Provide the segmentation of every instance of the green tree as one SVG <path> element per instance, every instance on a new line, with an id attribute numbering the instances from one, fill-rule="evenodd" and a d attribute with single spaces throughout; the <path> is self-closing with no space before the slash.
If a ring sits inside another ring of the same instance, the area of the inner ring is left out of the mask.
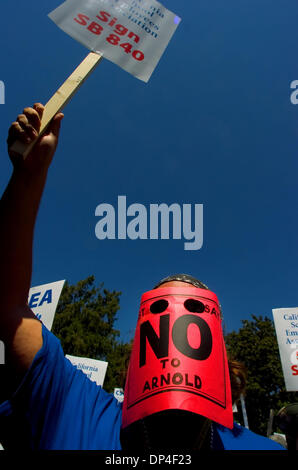
<path id="1" fill-rule="evenodd" d="M 104 386 L 105 390 L 111 392 L 116 388 L 120 387 L 124 389 L 127 370 L 131 351 L 132 347 L 132 340 L 128 343 L 117 343 L 112 352 L 111 351 L 107 357 L 107 360 L 109 363 L 107 370 Z"/>
<path id="2" fill-rule="evenodd" d="M 247 386 L 246 391 L 245 400 L 250 430 L 266 436 L 267 425 L 271 408 L 276 412 L 285 404 L 297 401 L 298 397 L 298 393 L 286 392 L 284 380 L 281 365 L 277 340 L 273 322 L 269 317 L 256 316 L 252 315 L 252 320 L 242 320 L 243 327 L 237 332 L 234 331 L 226 335 L 225 340 L 229 357 L 239 361 L 245 365 L 247 372 Z"/>
<path id="3" fill-rule="evenodd" d="M 105 380 L 104 387 L 108 392 L 112 392 L 115 387 L 121 386 L 127 357 L 129 353 L 129 344 L 119 342 L 119 331 L 114 328 L 114 324 L 117 318 L 116 315 L 120 307 L 119 302 L 121 292 L 109 291 L 103 288 L 103 283 L 98 287 L 94 286 L 95 279 L 93 275 L 80 281 L 75 285 L 70 285 L 66 282 L 63 289 L 57 308 L 52 331 L 60 340 L 65 354 L 107 361 L 109 363 Z"/>

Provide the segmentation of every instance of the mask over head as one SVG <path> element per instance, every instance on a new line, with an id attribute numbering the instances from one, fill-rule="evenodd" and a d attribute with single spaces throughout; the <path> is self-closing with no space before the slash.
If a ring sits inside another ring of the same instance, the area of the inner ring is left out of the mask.
<path id="1" fill-rule="evenodd" d="M 185 283 L 185 287 L 164 287 L 152 290 L 142 295 L 139 314 L 125 388 L 122 424 L 123 428 L 154 414 L 168 410 L 181 410 L 202 416 L 230 428 L 233 428 L 233 417 L 229 371 L 222 329 L 219 303 L 216 294 L 204 288 L 188 287 Z"/>

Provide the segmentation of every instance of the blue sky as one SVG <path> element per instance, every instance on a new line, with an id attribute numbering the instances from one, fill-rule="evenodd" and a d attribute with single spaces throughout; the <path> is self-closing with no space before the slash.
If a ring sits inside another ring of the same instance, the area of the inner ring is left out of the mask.
<path id="1" fill-rule="evenodd" d="M 92 274 L 109 289 L 123 291 L 117 325 L 125 342 L 133 335 L 141 294 L 150 289 L 161 278 L 176 272 L 187 272 L 201 279 L 217 294 L 222 305 L 226 331 L 240 328 L 242 319 L 251 318 L 251 314 L 272 316 L 272 308 L 297 306 L 297 233 L 298 107 L 290 102 L 290 82 L 298 80 L 297 39 L 298 4 L 293 0 L 284 3 L 265 0 L 194 1 L 164 0 L 163 5 L 181 17 L 182 21 L 148 84 L 139 81 L 106 59 L 101 63 L 66 108 L 58 151 L 51 167 L 36 226 L 32 286 L 63 279 L 73 283 Z M 46 15 L 62 2 L 54 0 L 18 2 L 17 6 L 7 0 L 3 0 L 0 23 L 1 53 L 0 79 L 5 85 L 5 104 L 0 104 L 0 186 L 3 193 L 12 170 L 6 151 L 7 128 L 23 108 L 37 101 L 45 103 L 87 54 L 88 50 L 57 28 Z M 151 204 L 204 204 L 204 244 L 199 251 L 185 251 L 183 240 L 98 240 L 95 235 L 95 208 L 101 203 L 111 203 L 116 209 L 118 195 L 126 195 L 128 204 L 139 203 L 147 207 Z"/>

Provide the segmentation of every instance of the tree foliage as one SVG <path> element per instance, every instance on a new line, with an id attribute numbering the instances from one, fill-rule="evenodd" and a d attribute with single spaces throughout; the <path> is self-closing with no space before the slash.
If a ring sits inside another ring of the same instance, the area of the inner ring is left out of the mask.
<path id="1" fill-rule="evenodd" d="M 52 331 L 60 340 L 65 354 L 107 361 L 109 363 L 105 380 L 104 387 L 108 392 L 112 392 L 115 387 L 122 387 L 123 378 L 127 357 L 129 355 L 130 345 L 119 341 L 119 331 L 114 328 L 114 324 L 117 318 L 116 315 L 120 307 L 119 302 L 121 292 L 109 291 L 103 288 L 103 283 L 98 287 L 94 286 L 95 279 L 93 275 L 80 281 L 75 285 L 70 285 L 66 282 L 63 289 L 57 308 Z"/>
<path id="2" fill-rule="evenodd" d="M 247 372 L 247 382 L 245 402 L 248 418 L 249 426 L 251 430 L 260 434 L 266 435 L 267 425 L 271 408 L 276 412 L 284 405 L 298 400 L 298 393 L 286 392 L 284 380 L 281 365 L 277 340 L 273 321 L 267 317 L 257 316 L 252 315 L 252 320 L 242 320 L 243 327 L 237 332 L 233 331 L 226 336 L 225 340 L 229 357 L 239 361 L 245 365 Z"/>

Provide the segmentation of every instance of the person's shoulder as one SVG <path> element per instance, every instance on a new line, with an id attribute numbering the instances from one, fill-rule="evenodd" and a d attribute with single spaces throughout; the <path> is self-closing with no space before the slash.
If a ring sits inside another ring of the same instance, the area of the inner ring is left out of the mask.
<path id="1" fill-rule="evenodd" d="M 216 431 L 221 439 L 224 449 L 229 450 L 265 450 L 270 451 L 274 450 L 278 451 L 285 450 L 283 446 L 272 440 L 264 436 L 258 434 L 242 426 L 237 423 L 234 423 L 233 429 L 229 429 L 221 425 L 217 424 L 215 426 Z"/>

